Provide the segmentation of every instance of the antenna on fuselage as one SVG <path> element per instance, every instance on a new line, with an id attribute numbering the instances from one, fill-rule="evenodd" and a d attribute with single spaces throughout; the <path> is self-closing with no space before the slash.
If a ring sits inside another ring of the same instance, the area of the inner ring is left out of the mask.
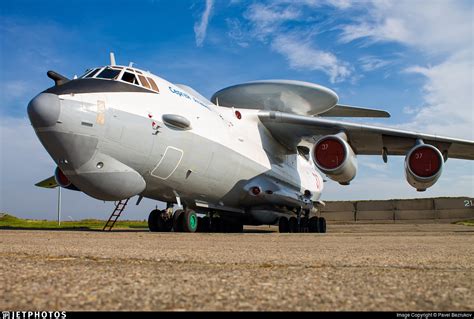
<path id="1" fill-rule="evenodd" d="M 129 62 L 129 66 L 128 64 L 129 67 L 133 67 L 134 62 Z"/>
<path id="2" fill-rule="evenodd" d="M 115 66 L 116 65 L 115 56 L 113 52 L 110 52 L 110 64 L 111 66 Z"/>

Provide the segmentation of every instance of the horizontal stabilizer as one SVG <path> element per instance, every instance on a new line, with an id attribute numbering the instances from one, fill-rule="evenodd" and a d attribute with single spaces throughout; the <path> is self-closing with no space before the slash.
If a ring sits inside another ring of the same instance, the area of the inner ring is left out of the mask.
<path id="1" fill-rule="evenodd" d="M 390 114 L 383 110 L 371 109 L 352 106 L 346 105 L 337 104 L 336 106 L 325 112 L 317 115 L 323 117 L 360 117 L 381 118 L 389 118 Z"/>
<path id="2" fill-rule="evenodd" d="M 60 185 L 58 185 L 54 176 L 52 176 L 48 178 L 35 184 L 35 186 L 41 187 L 44 188 L 55 188 Z"/>

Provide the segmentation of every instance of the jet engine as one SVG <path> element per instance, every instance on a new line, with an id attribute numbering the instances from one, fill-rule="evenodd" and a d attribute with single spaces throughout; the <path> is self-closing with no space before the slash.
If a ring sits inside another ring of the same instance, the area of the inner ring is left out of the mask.
<path id="1" fill-rule="evenodd" d="M 55 179 L 57 183 L 60 187 L 72 190 L 76 190 L 79 191 L 79 189 L 71 183 L 71 182 L 65 175 L 59 167 L 56 167 L 54 175 Z"/>
<path id="2" fill-rule="evenodd" d="M 444 161 L 441 152 L 434 146 L 427 144 L 418 144 L 407 153 L 405 160 L 405 173 L 408 183 L 419 191 L 423 191 L 435 184 L 438 179 L 441 175 Z"/>
<path id="3" fill-rule="evenodd" d="M 324 136 L 318 140 L 313 148 L 313 162 L 320 171 L 324 173 L 330 178 L 338 182 L 342 185 L 348 185 L 352 179 L 356 176 L 357 170 L 357 159 L 351 147 L 347 142 L 344 134 L 339 134 L 337 135 L 330 135 Z"/>

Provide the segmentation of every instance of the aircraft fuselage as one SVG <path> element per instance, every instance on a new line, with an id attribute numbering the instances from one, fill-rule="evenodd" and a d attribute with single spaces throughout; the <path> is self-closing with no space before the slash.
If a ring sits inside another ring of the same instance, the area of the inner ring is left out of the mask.
<path id="1" fill-rule="evenodd" d="M 103 200 L 116 200 L 136 195 L 172 203 L 179 199 L 188 207 L 221 207 L 242 209 L 270 204 L 292 207 L 311 206 L 321 195 L 323 181 L 311 162 L 277 142 L 257 118 L 258 110 L 234 109 L 212 105 L 190 89 L 175 85 L 150 73 L 160 92 L 144 89 L 135 85 L 107 79 L 77 79 L 46 90 L 30 102 L 29 114 L 38 136 L 58 166 L 76 187 L 90 196 Z M 255 187 L 259 188 L 258 196 L 254 193 Z"/>

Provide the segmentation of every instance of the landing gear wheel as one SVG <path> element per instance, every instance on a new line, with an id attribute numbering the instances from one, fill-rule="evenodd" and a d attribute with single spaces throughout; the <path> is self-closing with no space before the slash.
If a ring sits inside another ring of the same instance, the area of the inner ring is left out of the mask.
<path id="1" fill-rule="evenodd" d="M 183 226 L 184 211 L 182 210 L 176 210 L 173 216 L 173 228 L 174 232 L 182 232 L 184 231 Z"/>
<path id="2" fill-rule="evenodd" d="M 298 228 L 297 219 L 294 217 L 290 217 L 289 220 L 289 231 L 290 233 L 294 233 L 298 232 Z"/>
<path id="3" fill-rule="evenodd" d="M 198 218 L 195 212 L 196 211 L 190 210 L 192 209 L 188 209 L 183 213 L 182 224 L 183 230 L 186 232 L 196 232 L 198 225 Z"/>
<path id="4" fill-rule="evenodd" d="M 306 217 L 302 217 L 300 220 L 299 231 L 300 233 L 304 233 L 308 232 L 308 219 Z"/>
<path id="5" fill-rule="evenodd" d="M 163 210 L 163 211 L 156 209 L 150 213 L 148 220 L 148 224 L 150 231 L 155 232 L 168 232 L 172 229 L 172 224 L 170 220 L 168 219 L 166 215 L 166 211 Z"/>
<path id="6" fill-rule="evenodd" d="M 239 221 L 227 221 L 228 225 L 228 229 L 227 232 L 234 233 L 242 233 L 243 231 L 243 223 Z"/>
<path id="7" fill-rule="evenodd" d="M 214 233 L 218 233 L 222 231 L 222 227 L 221 225 L 222 223 L 221 218 L 217 217 L 213 217 L 212 219 L 211 217 L 211 227 L 210 231 Z"/>
<path id="8" fill-rule="evenodd" d="M 158 227 L 158 231 L 161 232 L 170 232 L 172 228 L 172 220 L 169 218 L 168 217 L 165 210 L 162 210 L 158 215 L 157 221 Z"/>
<path id="9" fill-rule="evenodd" d="M 325 218 L 321 217 L 318 221 L 319 225 L 319 232 L 322 233 L 326 233 L 326 222 Z"/>
<path id="10" fill-rule="evenodd" d="M 282 233 L 288 233 L 290 231 L 289 228 L 289 222 L 287 218 L 285 217 L 280 217 L 279 222 L 279 232 Z"/>
<path id="11" fill-rule="evenodd" d="M 210 226 L 211 228 L 210 222 L 210 218 L 206 216 L 207 217 L 198 218 L 198 226 L 196 232 L 206 232 L 204 233 L 210 232 Z"/>
<path id="12" fill-rule="evenodd" d="M 320 232 L 319 227 L 319 218 L 315 216 L 314 216 L 309 219 L 308 228 L 310 233 L 318 233 Z"/>
<path id="13" fill-rule="evenodd" d="M 242 233 L 244 229 L 244 226 L 242 222 L 237 222 L 235 226 L 235 232 L 238 233 Z"/>
<path id="14" fill-rule="evenodd" d="M 155 209 L 156 210 L 151 211 L 148 218 L 148 226 L 150 231 L 153 232 L 158 232 L 158 217 L 161 213 L 159 210 Z"/>

